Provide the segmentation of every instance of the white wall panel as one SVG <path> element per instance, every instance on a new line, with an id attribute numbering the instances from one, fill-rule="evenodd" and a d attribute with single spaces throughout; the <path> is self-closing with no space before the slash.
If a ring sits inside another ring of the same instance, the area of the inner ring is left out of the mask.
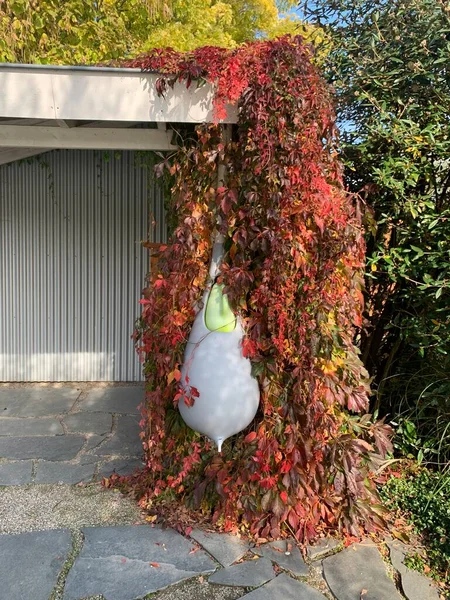
<path id="1" fill-rule="evenodd" d="M 165 241 L 165 227 L 160 189 L 153 180 L 152 169 L 139 167 L 133 152 L 122 152 L 119 159 L 111 153 L 108 161 L 103 152 L 58 150 L 27 161 L 0 166 L 0 381 L 135 381 L 141 379 L 141 368 L 130 336 L 140 309 L 139 300 L 149 265 L 149 253 L 140 246 L 140 240 Z M 157 216 L 157 227 L 151 230 L 152 214 Z"/>

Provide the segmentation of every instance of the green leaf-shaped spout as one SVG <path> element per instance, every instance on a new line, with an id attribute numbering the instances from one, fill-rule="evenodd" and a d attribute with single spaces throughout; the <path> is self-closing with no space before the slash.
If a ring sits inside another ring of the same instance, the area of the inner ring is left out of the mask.
<path id="1" fill-rule="evenodd" d="M 208 298 L 205 313 L 205 324 L 208 330 L 213 331 L 226 333 L 234 330 L 236 326 L 236 318 L 230 307 L 227 297 L 223 292 L 223 284 L 219 284 L 215 283 L 212 288 Z"/>

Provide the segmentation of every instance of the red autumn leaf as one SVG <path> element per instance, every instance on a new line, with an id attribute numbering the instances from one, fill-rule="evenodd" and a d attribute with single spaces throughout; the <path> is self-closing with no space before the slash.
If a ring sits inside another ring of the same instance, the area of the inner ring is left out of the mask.
<path id="1" fill-rule="evenodd" d="M 232 207 L 233 204 L 237 202 L 237 195 L 235 191 L 231 189 L 230 189 L 222 196 L 221 203 L 221 208 L 224 214 L 227 215 L 230 211 Z"/>
<path id="2" fill-rule="evenodd" d="M 272 504 L 271 508 L 273 512 L 276 517 L 280 517 L 283 513 L 284 509 L 283 503 L 279 495 L 276 494 Z"/>
<path id="3" fill-rule="evenodd" d="M 173 404 L 175 408 L 177 406 L 180 399 L 181 398 L 185 395 L 184 394 L 182 391 L 178 391 L 175 395 L 173 399 Z"/>
<path id="4" fill-rule="evenodd" d="M 322 235 L 324 231 L 324 220 L 317 215 L 314 215 L 314 219 L 321 233 Z"/>
<path id="5" fill-rule="evenodd" d="M 189 407 L 189 408 L 193 407 L 195 403 L 195 399 L 190 395 L 184 395 L 184 398 L 183 398 L 185 405 Z"/>
<path id="6" fill-rule="evenodd" d="M 150 562 L 150 565 L 155 568 L 160 568 L 160 564 L 156 562 Z"/>
<path id="7" fill-rule="evenodd" d="M 282 501 L 286 504 L 288 503 L 288 495 L 286 491 L 282 491 L 280 494 L 280 497 Z"/>
<path id="8" fill-rule="evenodd" d="M 257 437 L 257 433 L 255 431 L 251 431 L 244 439 L 245 444 L 246 443 L 250 443 L 254 441 Z"/>
<path id="9" fill-rule="evenodd" d="M 192 386 L 190 388 L 190 393 L 192 397 L 196 398 L 200 397 L 200 393 L 196 387 Z"/>
<path id="10" fill-rule="evenodd" d="M 294 531 L 297 531 L 299 524 L 299 518 L 295 511 L 291 509 L 288 515 L 288 521 L 290 525 Z"/>
<path id="11" fill-rule="evenodd" d="M 292 464 L 287 460 L 286 460 L 282 462 L 280 468 L 280 473 L 287 473 L 291 470 L 292 466 Z"/>
<path id="12" fill-rule="evenodd" d="M 242 342 L 242 352 L 243 356 L 247 358 L 251 358 L 255 356 L 257 347 L 256 341 L 245 338 Z"/>

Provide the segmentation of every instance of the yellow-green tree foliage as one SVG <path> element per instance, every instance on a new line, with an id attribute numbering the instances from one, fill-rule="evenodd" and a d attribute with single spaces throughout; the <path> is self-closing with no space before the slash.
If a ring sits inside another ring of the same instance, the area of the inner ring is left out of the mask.
<path id="1" fill-rule="evenodd" d="M 0 62 L 71 64 L 91 64 L 114 59 L 133 57 L 152 48 L 170 46 L 178 50 L 191 50 L 199 46 L 214 45 L 232 48 L 244 42 L 258 38 L 272 37 L 293 32 L 309 34 L 311 30 L 304 27 L 290 12 L 296 0 L 57 0 L 0 0 Z"/>

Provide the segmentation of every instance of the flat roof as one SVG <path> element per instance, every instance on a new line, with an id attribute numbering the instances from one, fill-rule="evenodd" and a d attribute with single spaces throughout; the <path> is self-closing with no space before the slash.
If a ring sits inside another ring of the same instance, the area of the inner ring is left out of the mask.
<path id="1" fill-rule="evenodd" d="M 174 149 L 171 132 L 164 124 L 175 123 L 199 124 L 214 121 L 214 104 L 215 86 L 209 83 L 187 88 L 183 82 L 178 82 L 162 96 L 157 95 L 156 83 L 161 73 L 143 71 L 139 68 L 99 66 L 0 63 L 0 165 L 55 148 L 67 148 L 169 150 Z M 237 119 L 237 108 L 230 105 L 224 123 L 235 123 Z M 148 129 L 148 123 L 156 124 L 158 128 Z M 133 129 L 141 123 L 144 129 Z"/>
<path id="2" fill-rule="evenodd" d="M 118 72 L 122 73 L 126 72 L 135 73 L 140 73 L 143 71 L 139 68 L 135 68 L 115 66 L 116 67 L 88 65 L 87 66 L 81 65 L 60 65 L 44 64 L 10 63 L 0 63 L 0 70 L 19 70 L 24 71 L 28 70 L 33 71 L 73 71 L 102 72 Z M 153 71 L 147 71 L 156 74 L 159 72 Z"/>
<path id="3" fill-rule="evenodd" d="M 188 89 L 183 82 L 177 82 L 172 88 L 168 88 L 163 98 L 157 94 L 156 83 L 161 74 L 145 72 L 138 68 L 127 68 L 100 66 L 31 65 L 11 63 L 2 63 L 0 67 L 0 118 L 51 119 L 85 121 L 122 121 L 145 122 L 200 123 L 214 121 L 214 102 L 215 86 L 209 83 L 199 86 L 192 85 Z M 228 114 L 224 122 L 233 123 L 238 119 L 236 107 L 229 107 Z"/>

